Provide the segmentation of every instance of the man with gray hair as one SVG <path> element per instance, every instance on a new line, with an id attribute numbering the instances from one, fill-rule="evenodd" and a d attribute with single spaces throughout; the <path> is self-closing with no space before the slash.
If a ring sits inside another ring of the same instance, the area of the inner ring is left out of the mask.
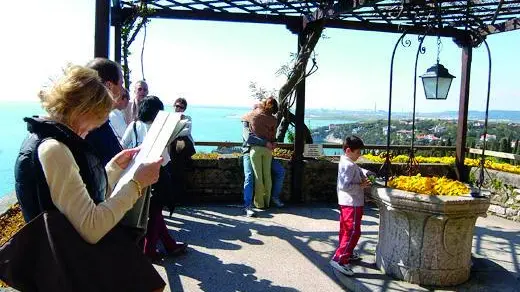
<path id="1" fill-rule="evenodd" d="M 141 80 L 136 82 L 134 89 L 134 98 L 132 99 L 127 107 L 124 112 L 125 114 L 125 120 L 128 126 L 128 124 L 129 124 L 136 119 L 138 114 L 139 108 L 139 104 L 148 94 L 149 93 L 147 81 Z"/>

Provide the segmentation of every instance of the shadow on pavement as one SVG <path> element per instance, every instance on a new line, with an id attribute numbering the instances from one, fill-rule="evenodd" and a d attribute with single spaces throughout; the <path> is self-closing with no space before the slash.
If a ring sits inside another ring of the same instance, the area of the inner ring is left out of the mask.
<path id="1" fill-rule="evenodd" d="M 189 257 L 189 261 L 181 258 L 177 261 L 166 261 L 164 267 L 167 273 L 168 280 L 171 291 L 185 291 L 180 280 L 180 276 L 185 276 L 190 278 L 199 282 L 199 286 L 202 291 L 214 292 L 237 291 L 285 291 L 289 292 L 298 290 L 289 287 L 273 286 L 271 281 L 263 279 L 261 280 L 254 276 L 256 270 L 244 264 L 225 264 L 215 256 L 190 249 L 189 253 L 181 257 Z"/>
<path id="2" fill-rule="evenodd" d="M 311 208 L 288 207 L 281 209 L 274 208 L 259 213 L 259 218 L 248 220 L 243 215 L 243 209 L 239 206 L 220 206 L 217 212 L 203 206 L 184 208 L 179 208 L 176 212 L 183 215 L 170 219 L 165 217 L 167 224 L 180 228 L 179 232 L 170 231 L 178 241 L 187 241 L 190 245 L 203 247 L 208 249 L 237 250 L 241 249 L 241 245 L 231 242 L 237 240 L 246 244 L 261 245 L 265 243 L 252 237 L 252 230 L 262 236 L 276 237 L 287 242 L 292 246 L 310 262 L 321 270 L 333 281 L 339 282 L 329 265 L 329 261 L 333 251 L 319 252 L 309 246 L 314 240 L 332 246 L 337 246 L 337 231 L 303 231 L 277 224 L 268 224 L 256 220 L 274 217 L 270 214 L 281 213 L 315 219 L 323 219 L 336 221 L 340 218 L 335 203 Z M 221 260 L 215 256 L 190 249 L 187 254 L 173 261 L 169 260 L 164 263 L 172 291 L 183 291 L 179 277 L 184 276 L 200 281 L 199 285 L 203 291 L 295 291 L 295 289 L 275 286 L 271 286 L 271 281 L 255 277 L 255 269 L 241 263 L 223 264 Z M 373 254 L 373 249 L 364 250 L 368 246 L 375 246 L 376 242 L 372 240 L 366 240 L 358 247 L 362 255 L 366 253 Z M 366 209 L 365 216 L 377 216 L 377 209 L 370 207 Z M 363 231 L 362 236 L 377 235 L 374 231 Z M 362 224 L 371 225 L 378 225 L 372 221 L 368 220 Z"/>
<path id="3" fill-rule="evenodd" d="M 492 258 L 495 260 L 510 264 L 516 273 L 520 275 L 520 264 L 518 259 L 520 252 L 520 233 L 516 230 L 506 229 L 495 226 L 488 228 L 477 226 L 475 227 L 474 236 L 475 240 L 474 247 L 475 252 L 479 255 L 483 255 L 496 253 L 498 258 Z M 485 251 L 483 245 L 484 247 L 486 239 L 487 241 L 493 240 L 493 250 Z M 510 254 L 512 256 L 506 259 L 503 255 Z"/>

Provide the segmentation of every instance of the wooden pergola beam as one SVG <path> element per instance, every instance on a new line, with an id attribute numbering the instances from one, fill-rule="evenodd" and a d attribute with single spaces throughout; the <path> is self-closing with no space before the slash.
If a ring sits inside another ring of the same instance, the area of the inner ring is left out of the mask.
<path id="1" fill-rule="evenodd" d="M 278 24 L 285 25 L 296 34 L 297 30 L 293 31 L 292 27 L 300 29 L 303 21 L 304 17 L 298 16 L 238 13 L 229 13 L 200 10 L 156 10 L 148 17 L 153 18 L 175 19 L 194 20 L 221 21 L 228 22 L 256 23 L 265 24 Z M 328 28 L 333 28 L 359 30 L 368 31 L 396 33 L 401 33 L 406 30 L 410 34 L 423 34 L 425 28 L 407 25 L 399 25 L 384 23 L 377 23 L 356 21 L 352 21 L 337 19 L 328 19 L 325 25 Z M 429 35 L 458 38 L 464 36 L 464 31 L 452 28 L 443 28 L 441 29 L 433 29 L 428 32 Z M 123 19 L 133 11 L 129 8 L 123 8 L 121 12 Z"/>
<path id="2" fill-rule="evenodd" d="M 489 25 L 485 28 L 479 30 L 480 35 L 482 36 L 486 36 L 491 34 L 495 34 L 505 32 L 511 31 L 515 30 L 520 29 L 520 18 L 515 18 L 507 21 L 495 24 Z"/>

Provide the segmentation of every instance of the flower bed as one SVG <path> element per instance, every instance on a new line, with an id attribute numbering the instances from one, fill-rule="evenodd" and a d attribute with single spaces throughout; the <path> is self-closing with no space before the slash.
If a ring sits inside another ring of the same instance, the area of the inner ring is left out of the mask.
<path id="1" fill-rule="evenodd" d="M 18 204 L 15 205 L 7 211 L 7 212 L 0 216 L 0 246 L 7 242 L 12 235 L 22 228 L 25 224 L 25 222 L 22 215 L 21 210 Z M 0 280 L 0 287 L 8 287 L 7 285 Z"/>
<path id="2" fill-rule="evenodd" d="M 520 174 L 520 166 L 516 166 L 506 163 L 500 163 L 489 160 L 485 160 L 485 168 L 492 169 L 511 173 Z M 430 157 L 416 156 L 415 158 L 418 163 L 439 163 L 451 165 L 455 165 L 455 157 Z M 362 156 L 369 160 L 376 162 L 381 163 L 385 162 L 385 158 L 381 156 L 378 156 L 370 154 L 366 154 Z M 407 155 L 399 155 L 392 158 L 390 162 L 397 163 L 407 163 L 409 158 Z M 480 159 L 465 158 L 465 165 L 475 167 L 480 165 Z"/>
<path id="3" fill-rule="evenodd" d="M 279 148 L 275 148 L 272 153 L 274 158 L 290 159 L 288 160 L 292 159 L 293 153 L 293 151 L 289 149 Z M 198 160 L 202 159 L 213 160 L 218 159 L 221 154 L 217 153 L 205 153 L 201 152 L 203 153 L 197 153 L 192 156 L 192 159 L 198 159 Z M 242 153 L 235 152 L 230 154 L 231 155 L 237 157 L 242 155 Z"/>
<path id="4" fill-rule="evenodd" d="M 388 182 L 388 186 L 398 189 L 426 195 L 455 196 L 460 196 L 468 194 L 470 190 L 466 185 L 458 181 L 446 178 L 447 177 L 424 177 L 419 174 L 415 176 L 398 176 L 393 178 Z"/>

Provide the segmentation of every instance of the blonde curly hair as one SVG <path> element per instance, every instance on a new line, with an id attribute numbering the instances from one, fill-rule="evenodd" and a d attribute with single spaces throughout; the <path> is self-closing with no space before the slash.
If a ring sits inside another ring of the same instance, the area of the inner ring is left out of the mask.
<path id="1" fill-rule="evenodd" d="M 113 106 L 113 99 L 111 94 L 102 82 L 98 74 L 95 70 L 85 67 L 77 65 L 70 65 L 63 70 L 63 75 L 57 80 L 46 90 L 40 91 L 38 95 L 41 101 L 42 106 L 52 119 L 70 126 L 74 124 L 74 119 L 87 115 L 100 125 L 105 122 Z"/>

